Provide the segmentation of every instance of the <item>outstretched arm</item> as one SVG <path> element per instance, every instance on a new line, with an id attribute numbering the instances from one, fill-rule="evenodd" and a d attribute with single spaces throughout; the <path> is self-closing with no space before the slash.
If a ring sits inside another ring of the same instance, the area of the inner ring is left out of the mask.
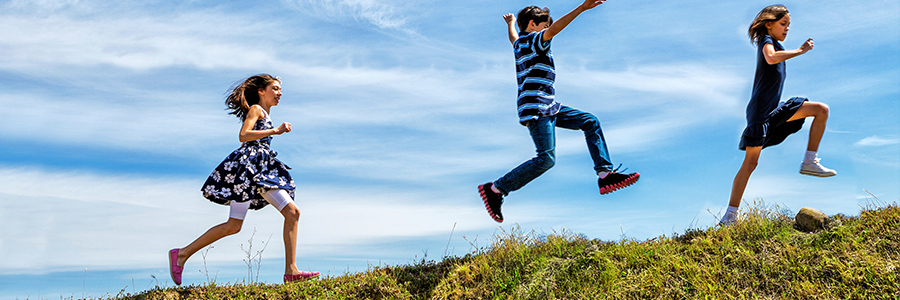
<path id="1" fill-rule="evenodd" d="M 763 54 L 768 64 L 773 65 L 787 60 L 794 57 L 804 54 L 813 48 L 813 39 L 809 38 L 799 49 L 793 50 L 788 50 L 776 51 L 772 44 L 766 44 L 763 48 Z"/>
<path id="2" fill-rule="evenodd" d="M 513 14 L 509 13 L 503 16 L 503 18 L 507 24 L 508 28 L 508 35 L 510 43 L 514 44 L 517 39 L 518 41 L 518 32 L 516 22 L 516 18 Z"/>
<path id="3" fill-rule="evenodd" d="M 551 24 L 547 30 L 543 34 L 542 41 L 547 41 L 553 38 L 557 34 L 561 31 L 572 21 L 579 15 L 583 12 L 591 9 L 601 4 L 607 0 L 585 0 L 584 2 L 570 12 L 565 15 Z"/>

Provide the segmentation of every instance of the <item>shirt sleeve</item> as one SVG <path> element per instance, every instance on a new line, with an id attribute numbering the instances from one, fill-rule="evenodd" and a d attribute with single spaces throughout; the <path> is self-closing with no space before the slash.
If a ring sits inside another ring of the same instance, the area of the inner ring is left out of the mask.
<path id="1" fill-rule="evenodd" d="M 546 31 L 547 30 L 543 30 L 536 34 L 535 35 L 533 42 L 536 52 L 547 52 L 550 50 L 550 46 L 552 39 L 551 40 L 543 41 L 543 35 Z"/>
<path id="2" fill-rule="evenodd" d="M 766 44 L 771 44 L 775 45 L 775 44 L 771 36 L 767 34 L 768 35 L 765 35 L 759 43 L 760 46 L 764 46 Z"/>

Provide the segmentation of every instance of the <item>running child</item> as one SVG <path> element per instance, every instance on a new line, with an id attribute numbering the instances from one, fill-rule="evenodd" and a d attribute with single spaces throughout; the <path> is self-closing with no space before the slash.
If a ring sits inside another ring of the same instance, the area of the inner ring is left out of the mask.
<path id="1" fill-rule="evenodd" d="M 222 238 L 239 232 L 248 209 L 258 210 L 271 203 L 284 217 L 283 235 L 285 248 L 285 260 L 284 283 L 316 277 L 320 273 L 300 271 L 296 265 L 297 230 L 300 212 L 293 200 L 295 185 L 288 171 L 289 167 L 276 158 L 277 153 L 269 148 L 273 135 L 280 135 L 291 131 L 291 124 L 286 122 L 275 128 L 272 124 L 269 113 L 271 108 L 278 104 L 282 95 L 280 79 L 267 74 L 260 74 L 248 78 L 242 83 L 234 87 L 225 102 L 231 113 L 243 121 L 239 134 L 239 139 L 242 143 L 241 147 L 235 150 L 213 171 L 204 184 L 201 190 L 205 198 L 216 203 L 230 206 L 230 213 L 227 221 L 211 228 L 190 244 L 182 248 L 176 248 L 168 251 L 170 274 L 175 284 L 181 285 L 184 263 L 197 251 Z"/>
<path id="2" fill-rule="evenodd" d="M 751 42 L 757 45 L 757 65 L 751 98 L 746 110 L 747 126 L 743 132 L 739 148 L 745 151 L 745 159 L 734 180 L 729 205 L 719 224 L 728 225 L 735 223 L 738 208 L 749 178 L 756 167 L 762 148 L 779 144 L 789 135 L 797 132 L 801 129 L 806 117 L 813 117 L 806 153 L 800 167 L 800 174 L 822 177 L 835 176 L 836 172 L 821 165 L 817 153 L 818 147 L 825 130 L 826 122 L 829 115 L 829 107 L 822 103 L 812 102 L 805 98 L 795 97 L 779 103 L 786 74 L 784 61 L 808 52 L 814 47 L 813 39 L 809 38 L 797 49 L 786 51 L 780 42 L 785 40 L 792 19 L 786 7 L 782 5 L 771 5 L 760 11 L 750 26 L 748 32 Z"/>
<path id="3" fill-rule="evenodd" d="M 555 22 L 549 15 L 549 9 L 532 6 L 527 7 L 518 12 L 517 17 L 510 14 L 503 15 L 508 27 L 508 34 L 515 53 L 518 85 L 518 97 L 517 101 L 519 122 L 528 128 L 536 149 L 536 156 L 520 165 L 496 181 L 477 186 L 489 215 L 497 222 L 504 221 L 501 211 L 504 196 L 519 189 L 551 168 L 555 163 L 555 127 L 583 131 L 595 171 L 599 177 L 598 182 L 600 194 L 607 194 L 635 183 L 640 178 L 638 173 L 622 174 L 613 168 L 599 121 L 593 114 L 565 106 L 556 101 L 554 95 L 555 68 L 550 48 L 551 40 L 581 13 L 594 8 L 606 0 L 587 0 Z"/>

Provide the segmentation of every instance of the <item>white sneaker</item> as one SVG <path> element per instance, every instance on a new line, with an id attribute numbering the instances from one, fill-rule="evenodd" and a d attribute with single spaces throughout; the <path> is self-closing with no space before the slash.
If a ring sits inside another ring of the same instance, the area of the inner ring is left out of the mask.
<path id="1" fill-rule="evenodd" d="M 736 221 L 737 213 L 730 213 L 726 212 L 723 216 L 722 218 L 717 225 L 722 226 L 728 226 L 733 225 Z"/>
<path id="2" fill-rule="evenodd" d="M 799 171 L 801 174 L 814 176 L 821 177 L 829 177 L 834 176 L 838 173 L 835 170 L 829 169 L 823 166 L 819 163 L 820 159 L 817 158 L 811 162 L 803 162 Z"/>

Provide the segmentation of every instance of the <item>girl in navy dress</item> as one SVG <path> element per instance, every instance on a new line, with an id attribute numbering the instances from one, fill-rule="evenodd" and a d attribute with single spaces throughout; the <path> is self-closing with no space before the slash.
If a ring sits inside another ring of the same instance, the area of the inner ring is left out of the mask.
<path id="1" fill-rule="evenodd" d="M 175 284 L 181 285 L 183 265 L 193 254 L 210 244 L 226 236 L 239 232 L 248 209 L 258 210 L 271 203 L 284 217 L 285 270 L 284 283 L 318 276 L 318 272 L 299 271 L 296 264 L 297 229 L 300 213 L 293 201 L 295 185 L 289 173 L 289 167 L 276 158 L 277 153 L 268 147 L 273 135 L 279 135 L 291 131 L 291 124 L 286 122 L 275 128 L 272 124 L 269 114 L 270 109 L 278 104 L 282 94 L 280 79 L 267 74 L 260 74 L 249 78 L 239 85 L 235 86 L 225 101 L 231 113 L 241 119 L 243 123 L 239 133 L 239 139 L 242 143 L 241 147 L 233 151 L 212 173 L 204 184 L 201 190 L 205 198 L 216 203 L 230 206 L 230 215 L 226 222 L 213 227 L 187 246 L 170 250 L 169 255 L 170 273 Z"/>
<path id="2" fill-rule="evenodd" d="M 822 103 L 811 102 L 804 98 L 795 97 L 783 102 L 779 102 L 785 77 L 785 60 L 804 54 L 813 48 L 813 42 L 811 38 L 806 41 L 796 50 L 785 50 L 780 43 L 786 38 L 791 20 L 787 8 L 782 5 L 771 5 L 761 11 L 750 26 L 748 34 L 752 42 L 758 46 L 757 65 L 751 99 L 747 107 L 747 126 L 742 135 L 739 148 L 745 151 L 745 159 L 734 180 L 728 209 L 720 221 L 721 225 L 730 225 L 736 220 L 737 210 L 749 178 L 757 165 L 760 153 L 763 148 L 781 143 L 787 136 L 801 130 L 805 117 L 813 117 L 806 154 L 800 168 L 800 174 L 822 177 L 836 176 L 836 171 L 821 166 L 817 157 L 817 150 L 824 132 L 829 112 L 828 106 Z"/>

